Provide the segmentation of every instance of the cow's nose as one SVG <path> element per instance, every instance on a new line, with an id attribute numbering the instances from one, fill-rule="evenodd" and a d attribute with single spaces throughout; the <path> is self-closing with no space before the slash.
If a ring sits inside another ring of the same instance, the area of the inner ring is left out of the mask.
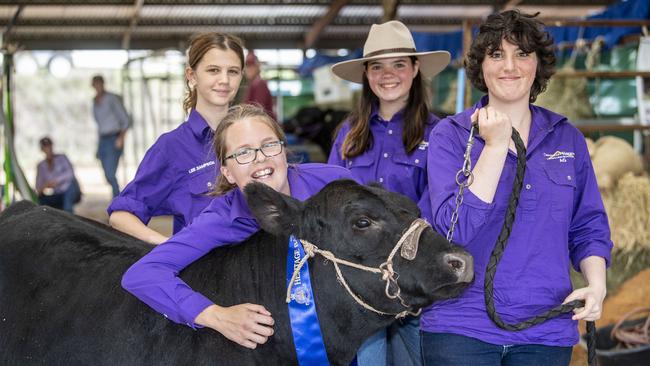
<path id="1" fill-rule="evenodd" d="M 463 253 L 449 253 L 444 255 L 444 262 L 448 264 L 452 271 L 458 275 L 458 282 L 462 283 L 466 282 L 470 282 L 473 278 L 473 258 L 471 255 Z"/>

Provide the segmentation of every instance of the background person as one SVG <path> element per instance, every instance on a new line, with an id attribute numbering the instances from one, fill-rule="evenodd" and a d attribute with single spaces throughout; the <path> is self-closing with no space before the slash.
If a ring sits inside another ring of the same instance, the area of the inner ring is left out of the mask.
<path id="1" fill-rule="evenodd" d="M 423 312 L 421 319 L 423 351 L 427 365 L 569 365 L 573 346 L 578 342 L 577 320 L 596 320 L 600 317 L 605 293 L 605 271 L 612 247 L 608 223 L 583 135 L 563 116 L 532 104 L 545 87 L 554 70 L 555 60 L 553 41 L 541 22 L 534 17 L 514 10 L 488 16 L 474 39 L 465 62 L 468 77 L 476 88 L 487 93 L 477 104 L 461 113 L 440 121 L 430 136 L 428 167 L 432 217 L 428 218 L 438 233 L 447 234 L 459 186 L 455 182 L 456 173 L 462 166 L 471 123 L 478 120 L 480 136 L 476 137 L 472 151 L 473 183 L 465 190 L 453 239 L 473 254 L 476 276 L 472 286 L 456 299 L 439 302 Z M 541 314 L 562 303 L 582 298 L 587 303 L 573 315 L 564 314 L 522 331 L 502 330 L 491 321 L 486 311 L 484 296 L 484 279 L 487 264 L 503 224 L 516 170 L 516 153 L 511 139 L 512 127 L 517 130 L 527 147 L 526 169 L 515 220 L 505 252 L 497 268 L 494 284 L 494 300 L 497 311 L 506 323 L 515 324 Z M 570 278 L 570 265 L 583 273 L 587 287 L 573 290 Z"/>
<path id="2" fill-rule="evenodd" d="M 37 168 L 36 185 L 35 185 L 38 197 L 38 203 L 73 213 L 73 205 L 81 200 L 81 193 L 79 185 L 75 177 L 73 166 L 65 154 L 55 154 L 53 151 L 53 141 L 48 137 L 44 137 L 39 142 L 40 147 L 45 155 L 45 159 L 38 163 Z"/>
<path id="3" fill-rule="evenodd" d="M 164 242 L 167 237 L 146 226 L 152 216 L 173 215 L 173 233 L 177 232 L 188 224 L 207 206 L 212 199 L 206 194 L 213 190 L 219 165 L 212 150 L 212 142 L 215 130 L 226 113 L 240 86 L 244 65 L 243 45 L 240 39 L 231 35 L 218 33 L 203 33 L 192 37 L 187 54 L 187 66 L 185 71 L 187 94 L 183 104 L 188 116 L 187 120 L 174 130 L 164 134 L 150 147 L 139 166 L 135 176 L 120 195 L 113 200 L 108 208 L 110 226 L 155 245 Z"/>
<path id="4" fill-rule="evenodd" d="M 417 52 L 410 32 L 406 26 L 398 21 L 392 21 L 379 25 L 375 24 L 371 28 L 364 46 L 364 57 L 339 63 L 332 67 L 332 72 L 343 79 L 363 85 L 361 98 L 355 109 L 339 129 L 327 163 L 349 168 L 360 183 L 379 182 L 388 190 L 405 195 L 417 203 L 427 194 L 427 137 L 439 118 L 429 111 L 424 80 L 442 71 L 450 61 L 450 54 L 445 51 Z M 374 366 L 390 364 L 401 365 L 421 365 L 420 340 L 418 318 L 406 318 L 402 324 L 396 323 L 387 330 L 382 330 L 362 345 L 357 356 L 359 366 Z"/>
<path id="5" fill-rule="evenodd" d="M 119 95 L 106 91 L 104 85 L 104 79 L 101 75 L 97 75 L 92 78 L 92 85 L 96 92 L 93 102 L 93 115 L 98 127 L 99 141 L 97 153 L 97 157 L 101 162 L 107 182 L 111 185 L 113 197 L 117 196 L 120 191 L 116 176 L 118 164 L 123 151 L 125 134 L 130 124 L 130 118 L 123 104 L 122 98 Z"/>
<path id="6" fill-rule="evenodd" d="M 246 65 L 245 72 L 248 85 L 241 103 L 250 104 L 256 104 L 261 106 L 272 118 L 276 119 L 273 106 L 273 98 L 270 92 L 266 81 L 261 78 L 261 66 L 258 59 L 252 50 L 250 50 L 246 57 Z"/>

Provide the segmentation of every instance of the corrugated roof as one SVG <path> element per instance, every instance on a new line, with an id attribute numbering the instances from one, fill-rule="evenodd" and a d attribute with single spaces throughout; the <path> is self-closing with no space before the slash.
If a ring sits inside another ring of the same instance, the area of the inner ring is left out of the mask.
<path id="1" fill-rule="evenodd" d="M 250 1 L 202 0 L 109 0 L 102 1 L 59 0 L 0 0 L 0 26 L 5 40 L 16 44 L 25 49 L 117 49 L 127 47 L 134 49 L 183 48 L 190 34 L 203 31 L 233 32 L 243 38 L 250 48 L 303 48 L 306 35 L 321 18 L 326 15 L 333 3 L 345 4 L 332 22 L 321 30 L 314 48 L 355 48 L 361 46 L 371 24 L 381 22 L 384 12 L 382 1 L 360 0 L 254 0 Z M 407 24 L 413 32 L 443 32 L 459 29 L 464 19 L 483 17 L 507 4 L 515 5 L 528 12 L 541 11 L 543 17 L 582 17 L 601 10 L 615 0 L 546 0 L 499 1 L 419 0 L 401 0 L 397 10 L 397 18 Z"/>

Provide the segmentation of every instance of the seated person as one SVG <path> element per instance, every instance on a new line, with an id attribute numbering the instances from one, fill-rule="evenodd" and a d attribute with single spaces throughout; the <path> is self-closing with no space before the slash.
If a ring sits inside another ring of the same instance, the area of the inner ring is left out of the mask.
<path id="1" fill-rule="evenodd" d="M 75 177 L 73 168 L 67 157 L 63 154 L 53 154 L 53 142 L 49 137 L 45 137 L 40 140 L 40 147 L 46 157 L 37 165 L 36 189 L 38 196 L 38 203 L 73 213 L 73 205 L 79 202 L 81 197 L 80 187 Z"/>

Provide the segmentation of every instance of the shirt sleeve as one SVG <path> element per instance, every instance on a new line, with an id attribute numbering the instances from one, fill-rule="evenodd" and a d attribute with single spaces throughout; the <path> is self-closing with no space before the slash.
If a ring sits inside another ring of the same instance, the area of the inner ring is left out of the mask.
<path id="1" fill-rule="evenodd" d="M 587 257 L 592 256 L 604 257 L 608 267 L 611 259 L 611 252 L 613 245 L 607 216 L 597 184 L 594 171 L 589 156 L 586 144 L 582 135 L 576 132 L 576 143 L 574 144 L 576 152 L 576 167 L 577 185 L 573 208 L 573 214 L 569 229 L 569 248 L 572 264 L 576 271 L 580 271 L 580 262 Z"/>
<path id="2" fill-rule="evenodd" d="M 209 252 L 214 248 L 225 244 L 242 242 L 260 229 L 253 218 L 241 218 L 231 221 L 229 213 L 229 205 L 222 199 L 217 198 L 213 203 L 217 210 L 211 207 L 195 218 L 193 222 L 164 243 L 156 247 L 127 270 L 122 279 L 122 287 L 158 312 L 174 322 L 187 325 L 194 328 L 200 326 L 194 323 L 195 318 L 206 308 L 214 303 L 211 300 L 190 288 L 186 283 L 179 278 L 179 274 L 183 269 Z"/>
<path id="3" fill-rule="evenodd" d="M 124 189 L 118 196 L 113 199 L 107 210 L 109 215 L 116 211 L 126 211 L 135 215 L 146 225 L 153 216 L 172 214 L 171 209 L 167 201 L 175 184 L 176 176 L 174 169 L 170 162 L 174 159 L 169 159 L 166 154 L 167 149 L 164 148 L 164 144 L 160 138 L 147 152 L 139 166 L 134 178 Z"/>
<path id="4" fill-rule="evenodd" d="M 113 102 L 111 105 L 111 107 L 119 120 L 120 130 L 125 130 L 129 128 L 130 122 L 130 118 L 124 106 L 122 98 L 118 95 L 114 95 Z"/>
<path id="5" fill-rule="evenodd" d="M 343 123 L 347 123 L 341 127 L 338 132 L 335 140 L 331 149 L 330 154 L 328 160 L 328 164 L 341 166 L 347 168 L 346 164 L 344 160 L 341 155 L 341 148 L 344 140 L 348 133 L 347 122 Z"/>
<path id="6" fill-rule="evenodd" d="M 66 155 L 59 155 L 59 161 L 62 167 L 61 175 L 57 177 L 57 183 L 56 181 L 57 186 L 61 186 L 67 183 L 72 181 L 74 178 L 74 173 L 72 165 Z"/>
<path id="7" fill-rule="evenodd" d="M 432 216 L 427 219 L 437 232 L 445 236 L 451 225 L 452 214 L 456 209 L 456 199 L 459 189 L 456 183 L 456 172 L 462 168 L 465 145 L 469 133 L 459 133 L 466 130 L 452 123 L 450 119 L 442 119 L 432 131 L 429 140 L 429 148 L 427 162 L 428 187 L 430 203 L 430 208 L 420 202 L 419 206 L 424 213 Z M 462 199 L 462 203 L 458 210 L 458 219 L 452 240 L 458 244 L 469 243 L 486 222 L 494 203 L 486 203 L 473 194 L 469 189 L 464 189 Z"/>

